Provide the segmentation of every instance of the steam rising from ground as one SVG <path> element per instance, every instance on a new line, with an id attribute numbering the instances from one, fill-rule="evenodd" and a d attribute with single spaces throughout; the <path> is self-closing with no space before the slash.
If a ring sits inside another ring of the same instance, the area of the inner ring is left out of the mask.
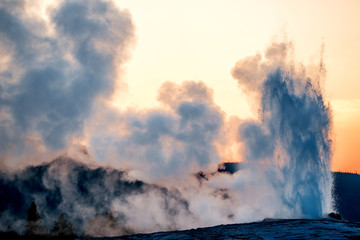
<path id="1" fill-rule="evenodd" d="M 2 52 L 0 75 L 0 142 L 1 164 L 5 167 L 21 164 L 27 165 L 34 159 L 42 159 L 63 152 L 81 161 L 111 168 L 95 170 L 71 161 L 62 160 L 44 167 L 41 178 L 35 178 L 42 190 L 38 191 L 30 184 L 28 176 L 35 168 L 28 169 L 23 172 L 2 174 L 2 182 L 9 193 L 17 191 L 27 193 L 21 203 L 24 207 L 35 200 L 48 224 L 62 212 L 66 213 L 80 232 L 85 231 L 87 224 L 103 225 L 107 218 L 95 215 L 111 211 L 121 221 L 120 232 L 112 232 L 112 223 L 101 229 L 109 229 L 108 235 L 132 232 L 177 229 L 226 223 L 260 220 L 266 217 L 294 218 L 301 217 L 318 218 L 331 210 L 330 173 L 331 145 L 331 116 L 329 107 L 325 102 L 319 83 L 323 75 L 323 66 L 320 62 L 318 74 L 311 78 L 305 68 L 293 62 L 291 56 L 292 46 L 289 42 L 272 43 L 265 51 L 264 57 L 260 54 L 237 61 L 231 72 L 243 91 L 252 95 L 259 104 L 259 119 L 229 118 L 213 100 L 213 91 L 203 82 L 187 81 L 180 84 L 165 82 L 159 89 L 158 98 L 163 107 L 155 109 L 132 109 L 121 111 L 112 107 L 106 101 L 121 77 L 122 64 L 128 57 L 129 47 L 134 39 L 134 27 L 129 13 L 116 7 L 109 1 L 66 1 L 50 10 L 49 21 L 26 15 L 27 2 L 1 2 L 0 9 L 0 48 Z M 10 221 L 21 232 L 21 220 L 24 216 L 3 199 L 0 215 L 1 226 Z M 229 159 L 241 162 L 239 171 L 232 175 L 216 172 L 218 164 Z M 112 168 L 126 169 L 126 173 L 113 170 Z M 54 193 L 50 202 L 49 191 Z M 68 149 L 78 149 L 76 154 Z"/>
<path id="2" fill-rule="evenodd" d="M 29 15 L 27 10 L 33 2 L 20 1 L 12 2 L 1 2 L 0 40 L 2 66 L 0 75 L 1 79 L 0 91 L 1 115 L 0 130 L 1 152 L 2 159 L 11 158 L 12 162 L 22 157 L 26 159 L 31 152 L 45 152 L 63 149 L 73 142 L 82 135 L 85 120 L 91 116 L 93 105 L 95 101 L 112 93 L 117 75 L 120 70 L 119 66 L 126 60 L 129 43 L 133 40 L 134 29 L 130 14 L 126 11 L 120 10 L 110 2 L 96 1 L 66 1 L 57 8 L 49 11 L 50 22 Z"/>
<path id="3" fill-rule="evenodd" d="M 131 169 L 142 171 L 139 176 L 152 180 L 177 177 L 185 178 L 194 172 L 212 165 L 216 167 L 221 160 L 216 145 L 220 140 L 224 122 L 224 114 L 219 107 L 214 104 L 212 97 L 212 91 L 201 82 L 185 82 L 180 85 L 168 82 L 162 85 L 159 91 L 159 100 L 164 104 L 164 108 L 141 111 L 116 112 L 112 111 L 103 113 L 101 117 L 111 118 L 111 123 L 107 122 L 95 121 L 93 128 L 98 132 L 91 137 L 90 151 L 95 153 L 98 159 L 111 159 L 112 156 L 116 156 L 116 163 L 112 161 L 111 165 L 126 162 Z"/>
<path id="4" fill-rule="evenodd" d="M 245 160 L 252 168 L 264 170 L 267 178 L 272 184 L 281 201 L 284 205 L 284 209 L 288 209 L 290 216 L 302 215 L 306 217 L 318 217 L 331 210 L 331 178 L 330 174 L 331 144 L 330 132 L 331 128 L 331 116 L 329 106 L 325 104 L 319 84 L 323 68 L 322 62 L 319 66 L 318 78 L 312 79 L 308 78 L 304 69 L 300 72 L 286 61 L 288 46 L 284 43 L 273 43 L 266 51 L 266 62 L 260 63 L 261 55 L 257 55 L 238 62 L 233 69 L 232 74 L 241 84 L 250 89 L 259 89 L 261 96 L 260 122 L 247 121 L 239 126 L 239 138 L 245 142 Z M 254 70 L 258 70 L 254 76 L 248 77 Z M 264 71 L 267 75 L 263 79 Z"/>

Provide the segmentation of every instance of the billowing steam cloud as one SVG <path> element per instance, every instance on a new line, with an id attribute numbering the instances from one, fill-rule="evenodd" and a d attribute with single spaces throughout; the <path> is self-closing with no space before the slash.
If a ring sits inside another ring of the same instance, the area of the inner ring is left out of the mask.
<path id="1" fill-rule="evenodd" d="M 246 58 L 238 61 L 233 68 L 231 73 L 234 78 L 238 80 L 240 87 L 245 88 L 246 91 L 252 91 L 261 93 L 261 89 L 268 73 L 279 67 L 284 67 L 288 56 L 289 47 L 290 49 L 292 44 L 283 42 L 285 43 L 273 43 L 269 46 L 265 52 L 265 61 L 260 53 Z"/>
<path id="2" fill-rule="evenodd" d="M 3 197 L 0 204 L 1 216 L 1 225 L 3 232 L 10 223 L 14 228 L 21 232 L 25 224 L 27 208 L 33 200 L 36 202 L 47 227 L 51 229 L 55 219 L 63 212 L 74 225 L 78 234 L 101 236 L 112 236 L 142 231 L 151 231 L 155 229 L 173 229 L 185 226 L 190 227 L 189 223 L 180 225 L 180 218 L 187 218 L 191 221 L 193 217 L 188 208 L 188 203 L 177 190 L 170 190 L 153 184 L 149 184 L 129 178 L 126 172 L 110 169 L 90 167 L 67 158 L 59 158 L 48 164 L 29 168 L 12 176 L 5 174 L 0 174 L 0 187 Z M 108 219 L 101 218 L 106 214 L 112 214 L 116 220 L 112 222 Z"/>
<path id="3" fill-rule="evenodd" d="M 95 153 L 98 159 L 108 159 L 115 154 L 117 161 L 129 164 L 130 169 L 141 170 L 142 177 L 147 176 L 153 180 L 177 176 L 186 176 L 211 165 L 216 166 L 221 160 L 215 144 L 219 139 L 224 123 L 224 113 L 214 103 L 212 97 L 212 91 L 206 87 L 204 83 L 188 81 L 180 85 L 169 82 L 164 83 L 160 88 L 158 99 L 165 105 L 163 109 L 156 109 L 143 112 L 138 111 L 118 113 L 108 112 L 107 118 L 112 119 L 112 123 L 96 121 L 96 133 L 91 140 L 90 151 Z M 104 117 L 105 113 L 100 115 Z"/>
<path id="4" fill-rule="evenodd" d="M 63 149 L 72 138 L 82 134 L 85 119 L 91 115 L 92 105 L 97 98 L 110 95 L 114 88 L 119 66 L 127 57 L 128 44 L 132 41 L 134 28 L 129 13 L 118 9 L 111 2 L 93 1 L 67 1 L 50 13 L 50 22 L 45 22 L 27 15 L 26 6 L 27 2 L 17 1 L 16 3 L 10 2 L 2 2 L 0 6 L 0 41 L 2 66 L 0 75 L 1 79 L 0 94 L 1 111 L 0 134 L 1 156 L 26 153 L 30 150 L 41 151 L 41 146 L 54 150 Z"/>
<path id="5" fill-rule="evenodd" d="M 236 62 L 231 72 L 244 92 L 255 95 L 259 104 L 260 119 L 244 120 L 235 117 L 229 118 L 213 100 L 213 91 L 202 82 L 188 81 L 181 83 L 165 82 L 158 91 L 158 99 L 163 107 L 154 109 L 130 109 L 121 111 L 110 106 L 104 101 L 111 95 L 120 76 L 122 63 L 128 58 L 128 49 L 134 39 L 134 27 L 129 12 L 118 9 L 111 1 L 66 1 L 51 9 L 48 21 L 28 14 L 26 2 L 3 1 L 0 6 L 0 47 L 1 51 L 0 86 L 0 155 L 2 165 L 7 166 L 25 162 L 35 157 L 46 156 L 46 152 L 66 149 L 81 143 L 81 164 L 63 156 L 50 163 L 28 168 L 14 173 L 3 171 L 0 176 L 0 192 L 8 197 L 0 199 L 0 223 L 3 231 L 9 223 L 18 231 L 22 232 L 27 208 L 34 200 L 49 227 L 63 211 L 79 232 L 94 235 L 115 235 L 127 233 L 174 229 L 258 220 L 268 217 L 320 217 L 331 210 L 330 188 L 331 182 L 329 165 L 331 156 L 331 117 L 329 107 L 325 103 L 317 78 L 310 79 L 304 68 L 299 68 L 289 57 L 292 47 L 290 43 L 272 43 L 263 56 L 259 54 Z M 218 164 L 229 159 L 241 162 L 239 170 L 233 174 L 225 174 L 223 169 L 217 170 Z"/>

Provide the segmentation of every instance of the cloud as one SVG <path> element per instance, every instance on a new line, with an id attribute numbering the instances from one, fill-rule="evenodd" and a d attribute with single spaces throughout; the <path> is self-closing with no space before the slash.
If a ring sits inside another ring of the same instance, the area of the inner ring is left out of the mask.
<path id="1" fill-rule="evenodd" d="M 130 111 L 114 112 L 110 110 L 99 117 L 113 120 L 103 122 L 95 120 L 91 132 L 89 148 L 94 154 L 97 159 L 106 159 L 117 158 L 111 162 L 116 165 L 127 166 L 135 171 L 140 171 L 143 178 L 146 176 L 153 180 L 157 180 L 173 176 L 184 177 L 202 168 L 206 168 L 214 164 L 217 165 L 220 160 L 217 144 L 221 139 L 225 122 L 224 114 L 218 106 L 213 102 L 211 90 L 202 82 L 188 81 L 181 84 L 166 82 L 160 88 L 158 97 L 166 107 L 161 109 L 153 109 L 145 111 Z M 170 90 L 175 93 L 169 95 Z"/>
<path id="2" fill-rule="evenodd" d="M 259 53 L 253 56 L 247 57 L 236 62 L 235 66 L 232 68 L 231 73 L 233 77 L 238 81 L 240 87 L 241 87 L 248 91 L 257 92 L 261 91 L 263 82 L 264 82 L 268 73 L 279 67 L 285 66 L 288 54 L 288 51 L 291 46 L 291 43 L 282 42 L 280 43 L 273 42 L 265 51 L 265 58 Z"/>
<path id="3" fill-rule="evenodd" d="M 10 223 L 18 232 L 22 232 L 25 226 L 26 212 L 32 201 L 35 201 L 48 229 L 52 228 L 55 221 L 61 213 L 65 213 L 69 221 L 74 224 L 75 229 L 78 234 L 86 233 L 95 236 L 125 234 L 134 231 L 139 232 L 159 230 L 177 229 L 185 226 L 190 227 L 189 222 L 183 222 L 182 219 L 192 220 L 192 214 L 189 209 L 189 204 L 179 191 L 162 187 L 158 185 L 146 183 L 129 177 L 126 172 L 102 167 L 92 167 L 64 158 L 58 158 L 50 163 L 24 169 L 16 173 L 0 173 L 0 189 L 7 196 L 0 200 L 0 220 L 1 226 L 0 230 L 4 231 Z M 116 216 L 111 223 L 109 214 Z M 94 231 L 101 226 L 101 231 Z M 21 222 L 16 224 L 16 220 Z"/>
<path id="4" fill-rule="evenodd" d="M 164 230 L 242 221 L 260 220 L 265 217 L 319 217 L 331 208 L 330 196 L 331 114 L 318 86 L 304 71 L 299 71 L 289 59 L 291 43 L 271 43 L 264 54 L 259 54 L 237 61 L 231 73 L 246 94 L 256 93 L 259 100 L 259 120 L 246 120 L 235 117 L 227 119 L 225 114 L 214 101 L 214 93 L 204 82 L 188 81 L 181 83 L 166 82 L 159 88 L 157 100 L 162 104 L 160 108 L 116 110 L 104 102 L 114 91 L 117 79 L 121 78 L 122 64 L 128 59 L 130 46 L 134 41 L 134 25 L 129 11 L 117 9 L 111 1 L 74 1 L 68 0 L 48 11 L 47 20 L 27 14 L 27 5 L 22 1 L 3 1 L 0 5 L 0 80 L 0 147 L 1 165 L 9 158 L 17 164 L 24 158 L 83 145 L 76 150 L 83 158 L 112 168 L 94 168 L 68 160 L 26 169 L 17 175 L 18 185 L 11 183 L 6 172 L 2 185 L 9 194 L 19 200 L 1 213 L 1 222 L 10 221 L 13 215 L 19 214 L 14 206 L 18 204 L 25 208 L 29 200 L 21 195 L 25 193 L 44 210 L 44 219 L 56 219 L 61 210 L 70 213 L 70 220 L 83 231 L 86 222 L 98 213 L 113 210 L 128 225 L 123 228 L 138 231 Z M 222 160 L 240 160 L 242 167 L 234 174 L 205 174 L 215 170 Z M 121 171 L 112 169 L 114 167 L 127 170 Z"/>
<path id="5" fill-rule="evenodd" d="M 0 122 L 1 142 L 6 143 L 0 148 L 3 156 L 8 152 L 22 153 L 30 147 L 29 139 L 36 139 L 47 148 L 55 150 L 63 149 L 73 137 L 82 134 L 84 123 L 92 113 L 93 104 L 99 97 L 106 96 L 112 93 L 119 68 L 118 64 L 124 62 L 128 57 L 128 49 L 134 39 L 134 27 L 130 14 L 126 11 L 118 9 L 111 2 L 95 1 L 65 1 L 57 8 L 52 10 L 50 14 L 50 24 L 44 21 L 39 25 L 35 19 L 20 17 L 26 14 L 26 10 L 19 7 L 16 13 L 13 9 L 13 4 L 5 2 L 1 5 L 0 42 L 1 50 L 5 52 L 3 59 L 6 63 L 0 73 L 1 80 L 0 95 L 1 112 L 9 118 L 2 117 Z M 51 25 L 55 32 L 51 34 L 39 34 L 39 30 L 47 30 Z"/>
<path id="6" fill-rule="evenodd" d="M 181 85 L 168 81 L 164 83 L 161 86 L 158 91 L 158 95 L 157 99 L 161 102 L 171 107 L 171 108 L 175 108 L 182 102 L 188 102 L 193 101 L 201 103 L 213 103 L 213 90 L 207 87 L 203 82 L 185 81 L 181 83 Z"/>
<path id="7" fill-rule="evenodd" d="M 271 135 L 265 133 L 265 132 L 262 128 L 261 124 L 254 122 L 246 121 L 240 125 L 238 131 L 240 140 L 244 140 L 245 144 L 245 159 L 249 161 L 256 160 L 266 159 L 270 156 L 272 157 L 274 153 L 274 140 Z"/>

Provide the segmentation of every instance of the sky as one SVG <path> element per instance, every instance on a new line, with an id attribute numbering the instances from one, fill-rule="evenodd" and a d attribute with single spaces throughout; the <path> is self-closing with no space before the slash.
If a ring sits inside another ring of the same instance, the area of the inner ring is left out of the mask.
<path id="1" fill-rule="evenodd" d="M 167 82 L 173 83 L 172 88 L 181 91 L 196 86 L 204 91 L 205 97 L 212 106 L 221 110 L 222 121 L 235 123 L 240 119 L 259 119 L 259 101 L 232 75 L 232 70 L 238 61 L 257 54 L 262 54 L 276 42 L 291 42 L 289 49 L 290 59 L 306 69 L 310 75 L 315 73 L 319 63 L 324 64 L 326 71 L 322 72 L 321 88 L 326 104 L 330 103 L 333 120 L 331 132 L 333 154 L 332 159 L 332 171 L 360 172 L 360 153 L 358 136 L 360 132 L 360 80 L 360 73 L 357 57 L 360 53 L 360 28 L 357 24 L 360 5 L 358 1 L 348 1 L 341 3 L 337 1 L 220 1 L 140 1 L 120 0 L 108 1 L 109 11 L 103 9 L 87 18 L 88 10 L 72 1 L 64 1 L 70 5 L 61 12 L 57 12 L 63 1 L 4 1 L 0 4 L 5 5 L 1 37 L 2 69 L 1 120 L 2 159 L 4 163 L 10 158 L 13 166 L 25 159 L 43 159 L 52 157 L 73 145 L 86 146 L 98 159 L 115 153 L 116 149 L 99 151 L 87 146 L 105 146 L 110 137 L 97 129 L 101 114 L 110 115 L 109 119 L 123 123 L 127 122 L 110 114 L 110 110 L 101 109 L 101 102 L 116 109 L 126 119 L 130 119 L 130 115 L 147 116 L 151 113 L 165 111 L 177 106 L 169 104 L 169 97 L 161 97 L 161 92 L 168 88 Z M 232 153 L 219 156 L 221 161 L 242 161 L 237 146 L 227 145 Z M 101 9 L 102 4 L 92 1 L 89 9 Z M 52 83 L 46 81 L 49 75 L 56 80 Z M 125 134 L 127 126 L 123 126 L 120 132 Z M 110 15 L 100 15 L 103 10 Z M 186 80 L 194 83 L 183 84 Z M 100 139 L 95 135 L 106 136 Z M 38 66 L 45 66 L 41 71 Z"/>
<path id="2" fill-rule="evenodd" d="M 59 1 L 1 0 L 0 8 L 0 166 L 3 171 L 13 173 L 28 166 L 52 161 L 41 180 L 47 189 L 55 188 L 54 182 L 61 185 L 62 193 L 68 196 L 61 207 L 70 210 L 77 187 L 76 180 L 81 182 L 82 174 L 76 174 L 79 162 L 91 168 L 97 166 L 106 167 L 105 174 L 115 169 L 123 171 L 129 181 L 139 180 L 165 189 L 176 189 L 170 193 L 176 200 L 181 195 L 188 201 L 194 224 L 179 212 L 173 216 L 177 228 L 203 226 L 240 221 L 255 221 L 266 217 L 281 218 L 320 218 L 335 208 L 331 195 L 332 179 L 331 171 L 359 172 L 360 97 L 358 92 L 360 88 L 358 63 L 360 32 L 357 25 L 360 2 L 312 1 L 186 1 L 69 0 Z M 148 232 L 154 225 L 167 227 L 169 214 L 163 211 L 163 200 L 159 198 L 158 188 L 143 195 L 128 195 L 126 206 L 115 195 L 108 204 L 107 208 L 127 213 L 134 223 L 148 227 Z M 218 173 L 222 162 L 238 162 L 239 171 L 233 175 Z M 31 194 L 34 201 L 43 203 L 45 195 Z M 95 215 L 96 209 L 90 206 L 83 218 Z M 118 183 L 114 174 L 107 182 L 110 188 Z M 152 200 L 158 208 L 145 209 Z M 153 213 L 144 217 L 146 210 Z"/>
<path id="3" fill-rule="evenodd" d="M 317 64 L 321 58 L 322 47 L 324 43 L 323 59 L 326 69 L 326 79 L 323 85 L 326 100 L 330 102 L 333 113 L 333 129 L 334 151 L 332 167 L 334 171 L 360 172 L 360 153 L 358 137 L 360 133 L 360 70 L 358 60 L 360 53 L 360 27 L 356 24 L 360 19 L 358 12 L 360 8 L 360 2 L 348 0 L 344 2 L 334 1 L 230 1 L 156 1 L 136 1 L 118 0 L 116 3 L 123 8 L 129 9 L 133 17 L 136 27 L 137 42 L 130 61 L 126 64 L 124 77 L 128 85 L 127 91 L 118 92 L 113 103 L 121 108 L 132 107 L 151 107 L 159 105 L 156 99 L 158 87 L 165 81 L 181 82 L 185 80 L 201 80 L 214 90 L 215 101 L 229 116 L 234 115 L 247 118 L 255 117 L 256 113 L 232 77 L 230 72 L 235 62 L 241 58 L 261 52 L 275 39 L 280 40 L 285 38 L 293 43 L 295 59 L 305 65 Z"/>

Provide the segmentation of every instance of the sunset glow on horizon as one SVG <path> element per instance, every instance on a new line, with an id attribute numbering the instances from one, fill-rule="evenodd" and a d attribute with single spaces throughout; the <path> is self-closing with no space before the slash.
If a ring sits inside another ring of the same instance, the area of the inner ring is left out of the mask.
<path id="1" fill-rule="evenodd" d="M 122 8 L 128 9 L 133 16 L 136 27 L 137 43 L 133 51 L 131 59 L 125 67 L 125 81 L 128 85 L 128 89 L 117 93 L 114 104 L 123 109 L 127 107 L 148 108 L 161 106 L 156 100 L 157 90 L 164 81 L 181 82 L 185 80 L 201 80 L 214 90 L 215 102 L 226 112 L 228 117 L 234 115 L 243 118 L 256 118 L 257 110 L 237 85 L 230 73 L 235 62 L 245 56 L 251 56 L 263 51 L 273 40 L 282 41 L 285 37 L 294 44 L 294 58 L 305 65 L 317 65 L 321 57 L 321 44 L 326 45 L 323 58 L 327 72 L 324 86 L 325 94 L 332 107 L 334 119 L 334 144 L 333 171 L 360 172 L 360 149 L 356 147 L 359 143 L 360 109 L 360 76 L 358 58 L 360 54 L 360 28 L 355 24 L 359 19 L 358 11 L 360 7 L 359 1 L 348 1 L 341 3 L 334 1 L 303 1 L 299 2 L 277 1 L 224 1 L 220 3 L 216 1 L 183 1 L 179 2 L 157 1 L 145 2 L 121 0 L 115 2 Z"/>
<path id="2" fill-rule="evenodd" d="M 356 191 L 360 175 L 336 172 L 360 173 L 360 67 L 358 59 L 360 55 L 360 0 L 339 1 L 231 0 L 200 0 L 196 1 L 140 0 L 0 0 L 0 192 L 4 193 L 0 203 L 0 234 L 13 234 L 13 230 L 27 238 L 27 234 L 56 237 L 58 225 L 67 217 L 76 236 L 97 237 L 207 227 L 217 225 L 261 221 L 265 219 L 326 219 L 331 218 L 358 221 L 360 212 L 351 206 L 360 198 Z"/>
<path id="3" fill-rule="evenodd" d="M 147 1 L 115 0 L 114 4 L 131 16 L 135 27 L 134 36 L 118 65 L 118 78 L 114 83 L 111 95 L 106 101 L 121 112 L 131 110 L 144 112 L 163 108 L 164 104 L 158 101 L 158 89 L 167 81 L 180 84 L 184 81 L 201 81 L 213 91 L 214 103 L 219 106 L 224 113 L 227 120 L 236 117 L 240 119 L 258 119 L 259 107 L 254 98 L 233 79 L 230 71 L 238 60 L 261 53 L 274 42 L 289 41 L 292 45 L 291 59 L 305 67 L 311 76 L 315 76 L 319 62 L 323 60 L 326 70 L 326 79 L 322 87 L 326 102 L 330 103 L 333 116 L 333 150 L 332 171 L 360 172 L 360 150 L 357 146 L 359 142 L 357 137 L 360 133 L 360 80 L 358 57 L 360 53 L 360 29 L 355 23 L 359 20 L 358 11 L 360 7 L 360 1 L 349 0 L 344 3 L 333 1 L 312 1 L 292 2 L 280 0 L 272 1 L 238 1 L 228 0 L 220 2 L 216 1 L 191 1 L 171 2 L 163 0 Z M 41 35 L 56 36 L 53 23 L 50 21 L 52 9 L 60 5 L 63 1 L 39 1 L 34 4 L 26 3 L 28 18 L 34 17 L 47 23 L 43 27 L 48 32 Z M 233 157 L 222 159 L 222 161 L 238 161 L 239 146 L 229 146 L 228 153 L 235 153 Z M 83 134 L 72 138 L 77 144 L 86 145 L 90 140 Z M 113 45 L 105 46 L 98 46 L 111 53 Z M 69 62 L 75 61 L 69 53 L 66 57 Z M 8 58 L 4 55 L 1 61 L 7 64 Z M 36 134 L 28 139 L 37 139 Z"/>

